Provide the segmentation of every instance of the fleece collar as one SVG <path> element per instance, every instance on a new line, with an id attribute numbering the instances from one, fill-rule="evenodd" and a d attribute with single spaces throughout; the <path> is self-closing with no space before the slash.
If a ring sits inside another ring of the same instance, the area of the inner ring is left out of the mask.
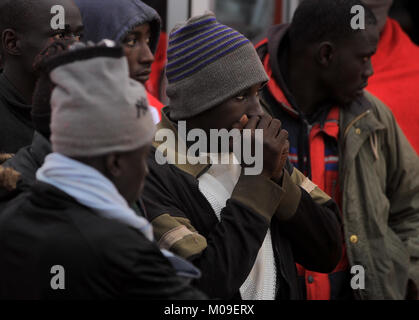
<path id="1" fill-rule="evenodd" d="M 184 156 L 178 152 L 179 143 L 186 143 L 183 141 L 179 141 L 178 136 L 178 132 L 176 124 L 168 117 L 169 110 L 168 106 L 162 109 L 162 113 L 161 122 L 157 126 L 157 133 L 162 129 L 169 129 L 174 133 L 176 142 L 175 145 L 175 149 L 169 148 L 167 150 L 167 156 L 169 159 L 171 155 L 174 155 L 174 159 L 179 160 L 177 159 L 184 158 Z M 186 164 L 175 163 L 174 165 L 183 171 L 196 178 L 200 176 L 205 172 L 211 167 L 210 160 L 208 159 L 207 164 L 190 164 L 186 157 Z M 165 142 L 163 141 L 156 141 L 156 135 L 152 144 L 156 149 Z"/>

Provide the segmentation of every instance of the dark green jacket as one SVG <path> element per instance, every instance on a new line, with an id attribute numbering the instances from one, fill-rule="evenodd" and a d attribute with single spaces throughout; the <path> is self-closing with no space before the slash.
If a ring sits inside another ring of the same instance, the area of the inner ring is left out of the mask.
<path id="1" fill-rule="evenodd" d="M 339 168 L 340 190 L 342 190 L 342 212 L 347 255 L 351 266 L 360 265 L 365 268 L 365 289 L 356 291 L 355 296 L 360 299 L 403 299 L 406 295 L 408 278 L 413 286 L 419 287 L 419 159 L 396 122 L 390 110 L 380 101 L 366 91 L 364 96 L 356 100 L 348 107 L 340 108 L 339 127 Z M 264 62 L 266 53 L 270 54 L 269 66 L 272 70 L 272 76 L 283 91 L 286 86 L 280 79 L 281 70 L 277 59 L 270 59 L 277 56 L 279 50 L 286 50 L 286 26 L 274 26 L 269 32 L 267 45 L 261 45 L 257 51 Z M 269 94 L 265 94 L 270 90 L 263 90 L 262 101 L 266 110 L 274 115 L 281 105 Z M 280 120 L 285 124 L 292 121 L 283 116 Z M 288 90 L 285 95 L 289 101 L 291 94 Z"/>
<path id="2" fill-rule="evenodd" d="M 348 259 L 351 265 L 362 265 L 365 269 L 365 289 L 357 292 L 358 297 L 362 299 L 401 299 L 405 297 L 408 279 L 413 280 L 419 287 L 419 159 L 396 122 L 390 110 L 377 98 L 366 92 L 362 103 L 352 104 L 348 109 L 342 108 L 340 114 L 340 180 L 342 191 L 342 207 Z"/>
<path id="3" fill-rule="evenodd" d="M 350 266 L 360 265 L 365 269 L 365 288 L 354 291 L 356 299 L 405 299 L 409 286 L 415 292 L 419 286 L 419 159 L 396 122 L 390 110 L 379 100 L 366 91 L 364 97 L 358 99 L 348 107 L 340 109 L 339 132 L 339 177 L 342 194 L 342 210 L 345 241 Z M 269 104 L 265 98 L 262 102 L 266 110 L 271 113 L 275 105 Z"/>

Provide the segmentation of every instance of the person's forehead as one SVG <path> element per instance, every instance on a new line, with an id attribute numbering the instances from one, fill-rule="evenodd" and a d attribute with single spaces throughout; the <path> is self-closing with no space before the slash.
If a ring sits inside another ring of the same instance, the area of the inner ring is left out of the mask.
<path id="1" fill-rule="evenodd" d="M 33 6 L 32 11 L 27 14 L 31 16 L 36 20 L 42 21 L 46 20 L 51 21 L 54 16 L 59 12 L 53 11 L 55 13 L 51 13 L 53 6 L 61 6 L 64 10 L 65 18 L 67 19 L 71 17 L 76 17 L 81 19 L 81 15 L 79 10 L 72 0 L 43 0 L 38 2 Z"/>
<path id="2" fill-rule="evenodd" d="M 149 33 L 150 31 L 150 23 L 149 25 L 148 21 L 137 26 L 130 31 L 132 33 Z"/>
<path id="3" fill-rule="evenodd" d="M 365 44 L 366 45 L 370 47 L 377 47 L 379 40 L 379 31 L 376 25 L 369 25 L 371 26 L 366 26 L 366 29 L 361 32 L 362 37 Z"/>
<path id="4" fill-rule="evenodd" d="M 356 32 L 345 41 L 344 42 L 344 46 L 347 48 L 352 48 L 358 50 L 375 50 L 378 44 L 379 38 L 379 32 L 377 26 L 373 25 L 367 26 L 364 30 L 360 30 Z"/>
<path id="5" fill-rule="evenodd" d="M 53 18 L 57 13 L 51 13 L 51 8 L 56 5 L 60 5 L 64 8 L 65 24 L 71 25 L 73 27 L 79 27 L 72 24 L 82 25 L 82 19 L 79 10 L 72 0 L 44 0 L 39 2 L 31 9 L 34 10 L 30 14 L 32 24 L 38 29 L 41 30 L 51 29 L 51 22 Z"/>
<path id="6" fill-rule="evenodd" d="M 385 7 L 383 8 L 387 7 L 391 6 L 391 5 L 393 2 L 393 0 L 363 0 L 364 4 L 368 6 L 369 7 L 374 10 L 375 9 Z"/>

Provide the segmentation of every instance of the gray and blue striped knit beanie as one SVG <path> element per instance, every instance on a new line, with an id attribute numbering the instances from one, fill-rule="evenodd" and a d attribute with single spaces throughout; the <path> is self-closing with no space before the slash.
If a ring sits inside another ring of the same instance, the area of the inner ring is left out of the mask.
<path id="1" fill-rule="evenodd" d="M 268 81 L 269 79 L 257 54 L 251 42 L 240 33 L 229 27 L 219 23 L 213 13 L 208 12 L 203 15 L 191 18 L 183 24 L 176 26 L 169 35 L 167 74 L 168 81 L 167 94 L 170 99 L 170 116 L 172 120 L 182 120 L 190 118 L 212 108 L 233 97 L 242 91 L 256 84 Z"/>

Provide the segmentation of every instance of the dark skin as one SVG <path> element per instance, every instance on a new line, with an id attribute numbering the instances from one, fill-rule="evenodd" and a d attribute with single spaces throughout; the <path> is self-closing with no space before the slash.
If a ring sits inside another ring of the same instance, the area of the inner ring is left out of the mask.
<path id="1" fill-rule="evenodd" d="M 208 138 L 210 129 L 226 129 L 229 131 L 234 128 L 241 130 L 246 129 L 254 130 L 257 129 L 263 129 L 263 169 L 261 174 L 269 178 L 276 180 L 282 178 L 282 171 L 288 156 L 289 147 L 288 134 L 286 130 L 281 129 L 281 122 L 264 113 L 259 100 L 259 92 L 263 84 L 256 84 L 217 106 L 190 119 L 186 119 L 187 130 L 199 128 L 205 131 Z"/>
<path id="2" fill-rule="evenodd" d="M 311 114 L 325 106 L 338 105 L 343 107 L 349 104 L 359 96 L 363 94 L 363 89 L 367 86 L 369 77 L 373 75 L 373 71 L 371 63 L 371 56 L 375 53 L 379 38 L 378 27 L 367 24 L 366 29 L 353 34 L 349 38 L 336 41 L 323 41 L 306 45 L 304 49 L 297 49 L 292 40 L 288 52 L 279 55 L 280 67 L 283 72 L 284 80 L 302 112 L 307 115 Z"/>
<path id="3" fill-rule="evenodd" d="M 73 157 L 74 159 L 94 168 L 100 172 L 111 181 L 130 206 L 132 206 L 140 197 L 143 189 L 145 178 L 148 173 L 148 168 L 146 160 L 151 147 L 147 145 L 132 151 L 120 153 L 116 152 L 102 156 L 96 157 Z"/>
<path id="4" fill-rule="evenodd" d="M 150 42 L 151 32 L 149 23 L 145 23 L 138 26 L 128 33 L 122 42 L 125 54 L 127 58 L 129 67 L 130 75 L 131 78 L 143 84 L 148 80 L 151 72 L 151 65 L 154 60 L 154 56 L 150 48 Z"/>
<path id="5" fill-rule="evenodd" d="M 37 78 L 33 68 L 34 59 L 48 44 L 57 39 L 73 38 L 78 40 L 83 29 L 82 19 L 79 10 L 72 0 L 44 0 L 42 1 L 37 1 L 35 6 L 22 30 L 8 28 L 4 30 L 1 35 L 1 41 L 3 54 L 4 74 L 8 79 L 16 88 L 25 100 L 27 104 L 31 104 L 33 92 Z M 65 30 L 53 30 L 51 27 L 51 20 L 53 16 L 50 12 L 52 5 L 62 5 L 65 10 L 65 22 L 66 26 Z"/>

